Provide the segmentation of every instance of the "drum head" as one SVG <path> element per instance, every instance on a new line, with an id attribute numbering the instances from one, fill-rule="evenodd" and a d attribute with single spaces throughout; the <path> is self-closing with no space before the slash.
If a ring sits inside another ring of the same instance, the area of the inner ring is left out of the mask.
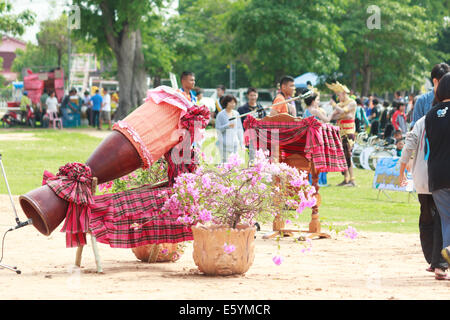
<path id="1" fill-rule="evenodd" d="M 373 147 L 366 147 L 362 152 L 360 158 L 362 168 L 367 170 L 371 170 L 370 166 L 369 165 L 369 158 L 371 154 L 375 151 L 375 148 Z"/>

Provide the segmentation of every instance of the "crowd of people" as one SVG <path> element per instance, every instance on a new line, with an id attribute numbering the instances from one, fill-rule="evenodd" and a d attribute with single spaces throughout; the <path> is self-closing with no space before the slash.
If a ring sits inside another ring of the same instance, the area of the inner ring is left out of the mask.
<path id="1" fill-rule="evenodd" d="M 28 96 L 28 92 L 24 91 L 21 98 L 19 107 L 20 107 L 21 122 L 27 124 L 34 126 L 38 123 L 44 128 L 49 127 L 53 119 L 60 119 L 65 126 L 73 127 L 80 126 L 82 119 L 86 119 L 89 126 L 91 126 L 101 130 L 103 123 L 107 123 L 109 131 L 111 128 L 111 119 L 117 107 L 119 98 L 117 92 L 111 92 L 106 88 L 101 89 L 94 87 L 92 90 L 93 95 L 87 90 L 83 93 L 83 97 L 80 96 L 76 88 L 72 88 L 59 102 L 56 96 L 56 92 L 44 89 L 38 103 L 34 104 Z"/>

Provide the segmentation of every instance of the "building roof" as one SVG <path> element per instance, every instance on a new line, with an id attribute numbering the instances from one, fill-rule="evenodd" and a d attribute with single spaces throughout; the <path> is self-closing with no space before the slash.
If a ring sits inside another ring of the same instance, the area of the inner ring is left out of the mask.
<path id="1" fill-rule="evenodd" d="M 2 40 L 0 44 L 0 52 L 14 52 L 18 49 L 20 49 L 24 50 L 26 47 L 26 42 L 6 35 L 2 35 Z"/>

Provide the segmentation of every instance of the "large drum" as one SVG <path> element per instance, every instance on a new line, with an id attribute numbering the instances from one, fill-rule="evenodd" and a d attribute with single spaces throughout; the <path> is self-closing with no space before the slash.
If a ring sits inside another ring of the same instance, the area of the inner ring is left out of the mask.
<path id="1" fill-rule="evenodd" d="M 132 172 L 140 167 L 146 168 L 163 156 L 169 150 L 179 143 L 181 136 L 179 128 L 180 118 L 191 104 L 183 95 L 167 87 L 160 87 L 151 91 L 146 102 L 124 119 L 115 124 L 112 131 L 94 151 L 85 164 L 91 169 L 92 176 L 97 178 L 99 184 L 116 179 Z M 68 206 L 68 202 L 58 197 L 49 186 L 45 185 L 19 197 L 20 204 L 26 216 L 32 219 L 34 225 L 43 235 L 50 235 L 55 228 L 65 219 Z"/>

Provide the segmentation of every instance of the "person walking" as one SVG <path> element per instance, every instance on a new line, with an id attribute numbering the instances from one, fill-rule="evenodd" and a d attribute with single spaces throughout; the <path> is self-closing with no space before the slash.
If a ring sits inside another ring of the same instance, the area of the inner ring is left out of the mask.
<path id="1" fill-rule="evenodd" d="M 237 153 L 240 148 L 243 148 L 244 143 L 242 123 L 239 118 L 239 113 L 234 109 L 237 103 L 237 99 L 231 95 L 225 95 L 222 100 L 222 106 L 225 108 L 217 114 L 215 125 L 218 136 L 217 146 L 218 146 L 221 157 L 221 162 L 226 163 L 230 154 Z M 229 119 L 234 117 L 235 119 L 230 121 Z"/>
<path id="2" fill-rule="evenodd" d="M 418 120 L 412 130 L 407 133 L 405 140 L 405 144 L 402 150 L 400 160 L 400 172 L 399 177 L 400 185 L 407 186 L 407 180 L 405 172 L 407 165 L 411 158 L 413 159 L 412 167 L 411 171 L 416 192 L 417 192 L 420 205 L 419 228 L 421 246 L 425 259 L 430 266 L 427 271 L 434 272 L 436 280 L 444 280 L 447 276 L 445 272 L 448 268 L 448 264 L 441 255 L 441 251 L 443 246 L 441 222 L 440 216 L 428 186 L 428 168 L 427 161 L 425 157 L 425 148 L 426 144 L 425 137 L 425 116 Z"/>
<path id="3" fill-rule="evenodd" d="M 443 248 L 442 253 L 443 257 L 449 260 L 450 234 L 450 164 L 449 166 L 450 153 L 450 72 L 442 76 L 435 91 L 435 100 L 436 104 L 427 114 L 425 120 L 425 125 L 426 135 L 429 145 L 428 169 L 429 181 L 429 188 L 441 218 L 443 243 Z"/>

